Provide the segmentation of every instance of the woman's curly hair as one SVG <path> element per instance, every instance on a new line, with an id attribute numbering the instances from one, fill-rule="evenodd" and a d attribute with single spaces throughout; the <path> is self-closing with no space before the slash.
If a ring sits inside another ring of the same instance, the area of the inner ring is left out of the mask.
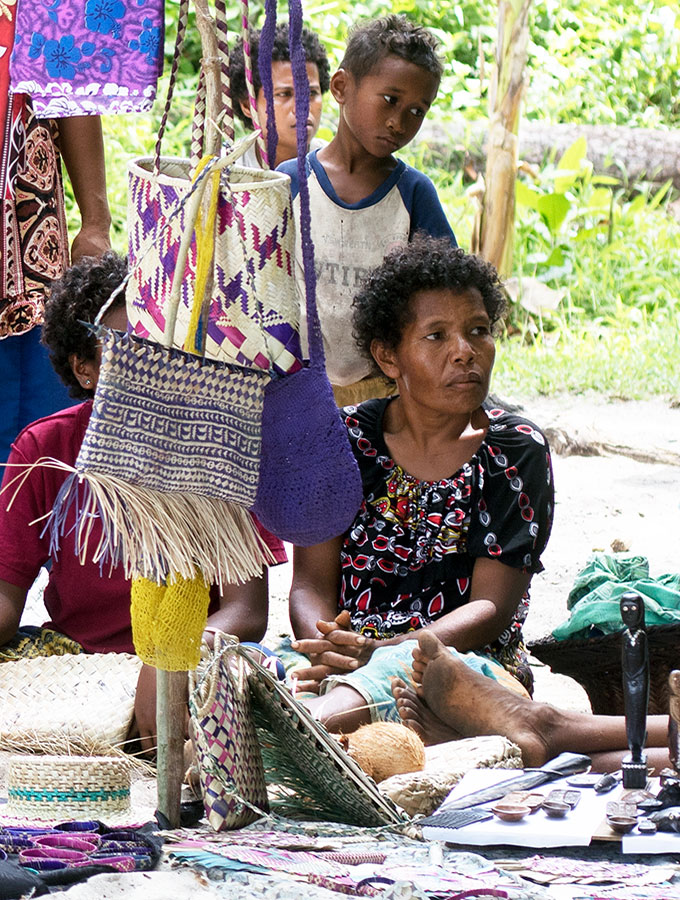
<path id="1" fill-rule="evenodd" d="M 233 112 L 243 123 L 247 129 L 252 130 L 254 126 L 251 118 L 245 115 L 240 104 L 248 100 L 248 94 L 245 73 L 245 63 L 243 51 L 243 39 L 238 37 L 230 57 L 229 66 L 230 86 L 233 98 Z M 330 67 L 327 53 L 317 34 L 307 28 L 302 28 L 301 41 L 307 63 L 316 64 L 318 70 L 320 87 L 323 96 L 330 88 Z M 290 62 L 289 37 L 289 24 L 281 23 L 276 28 L 271 62 Z M 258 64 L 261 30 L 250 30 L 249 38 L 253 76 L 253 88 L 256 97 L 262 86 Z"/>
<path id="2" fill-rule="evenodd" d="M 398 247 L 387 254 L 382 264 L 369 273 L 354 298 L 352 322 L 354 339 L 362 355 L 373 364 L 376 374 L 382 374 L 371 353 L 371 343 L 376 340 L 391 348 L 396 348 L 400 342 L 404 328 L 412 319 L 411 301 L 414 294 L 423 290 L 450 289 L 457 293 L 475 287 L 480 293 L 493 330 L 498 324 L 506 311 L 506 303 L 497 272 L 493 265 L 452 245 L 448 238 L 435 238 L 419 232 L 410 243 Z"/>
<path id="3" fill-rule="evenodd" d="M 70 395 L 77 399 L 89 399 L 93 394 L 81 386 L 71 368 L 70 357 L 74 355 L 83 360 L 95 360 L 97 353 L 97 338 L 82 322 L 93 323 L 102 306 L 127 275 L 127 261 L 112 251 L 107 251 L 100 258 L 84 257 L 68 269 L 61 278 L 52 283 L 49 297 L 45 305 L 42 341 L 48 350 L 52 364 L 62 381 L 69 389 Z M 125 305 L 125 295 L 122 291 L 115 299 L 111 308 L 114 309 Z"/>

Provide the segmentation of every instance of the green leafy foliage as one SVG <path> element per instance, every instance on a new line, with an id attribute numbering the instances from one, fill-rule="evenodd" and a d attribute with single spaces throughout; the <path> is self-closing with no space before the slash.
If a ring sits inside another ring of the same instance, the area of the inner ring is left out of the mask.
<path id="1" fill-rule="evenodd" d="M 518 182 L 514 275 L 534 278 L 563 295 L 557 307 L 532 311 L 513 303 L 506 337 L 499 345 L 496 384 L 514 393 L 596 390 L 618 396 L 642 396 L 649 391 L 680 397 L 679 372 L 680 225 L 670 214 L 671 188 L 641 184 L 625 191 L 617 179 L 593 175 L 585 141 L 581 139 L 532 178 L 524 173 Z M 536 118 L 585 123 L 677 127 L 680 119 L 680 9 L 677 0 L 637 4 L 629 0 L 595 0 L 586 6 L 576 0 L 534 0 L 524 114 Z M 389 11 L 405 13 L 435 31 L 441 42 L 446 70 L 432 116 L 463 115 L 471 119 L 484 115 L 496 36 L 497 0 L 439 0 L 395 0 Z M 128 159 L 153 153 L 163 102 L 158 100 L 151 115 L 109 117 L 104 119 L 109 197 L 114 219 L 113 242 L 120 252 L 127 250 L 125 218 Z M 433 169 L 424 146 L 413 145 L 399 155 L 432 176 L 460 244 L 468 248 L 477 206 L 457 164 Z M 340 62 L 348 29 L 355 21 L 388 12 L 379 0 L 312 0 L 305 4 L 305 21 L 322 35 L 334 66 Z M 200 54 L 197 31 L 191 22 L 163 152 L 186 157 Z M 166 0 L 166 72 L 159 86 L 159 97 L 164 99 L 174 43 L 177 0 Z M 334 130 L 336 111 L 330 98 L 325 105 L 320 135 L 329 140 Z M 229 15 L 230 41 L 240 28 L 238 7 L 231 5 Z M 69 229 L 75 234 L 79 222 L 69 198 Z M 261 22 L 262 3 L 250 5 L 253 22 Z"/>

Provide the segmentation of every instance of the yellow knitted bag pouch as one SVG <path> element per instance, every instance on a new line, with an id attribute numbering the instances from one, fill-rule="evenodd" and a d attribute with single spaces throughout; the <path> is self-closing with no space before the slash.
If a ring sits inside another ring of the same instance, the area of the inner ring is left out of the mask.
<path id="1" fill-rule="evenodd" d="M 167 671 L 185 671 L 195 669 L 199 663 L 201 638 L 206 624 L 210 595 L 209 588 L 202 576 L 198 575 L 191 580 L 179 576 L 171 583 L 160 585 L 144 578 L 133 579 L 131 591 L 131 615 L 133 639 L 137 656 L 150 666 Z"/>

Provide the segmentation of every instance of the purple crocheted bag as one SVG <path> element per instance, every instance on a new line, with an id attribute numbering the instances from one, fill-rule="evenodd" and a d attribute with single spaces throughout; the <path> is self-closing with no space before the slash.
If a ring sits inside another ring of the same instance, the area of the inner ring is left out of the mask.
<path id="1" fill-rule="evenodd" d="M 290 0 L 290 54 L 294 80 L 297 130 L 298 174 L 300 185 L 300 223 L 305 281 L 309 350 L 309 360 L 304 368 L 292 374 L 274 378 L 266 385 L 263 414 L 260 477 L 253 510 L 265 527 L 284 540 L 303 546 L 320 543 L 343 533 L 351 524 L 361 504 L 363 496 L 360 474 L 325 371 L 325 359 L 315 296 L 316 287 L 306 163 L 307 141 L 305 125 L 308 119 L 309 97 L 305 55 L 301 44 L 302 8 L 299 0 Z M 260 62 L 270 59 L 276 20 L 276 0 L 267 0 L 265 21 L 260 40 Z M 260 76 L 268 103 L 267 122 L 274 123 L 271 65 L 261 65 Z M 269 128 L 268 158 L 275 159 L 275 128 Z"/>

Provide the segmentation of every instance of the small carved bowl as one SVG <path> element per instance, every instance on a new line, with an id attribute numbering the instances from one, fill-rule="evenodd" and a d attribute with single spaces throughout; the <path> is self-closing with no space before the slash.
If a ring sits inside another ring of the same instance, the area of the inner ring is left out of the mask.
<path id="1" fill-rule="evenodd" d="M 532 811 L 530 805 L 522 804 L 500 803 L 491 808 L 494 815 L 505 822 L 516 822 L 522 819 Z"/>
<path id="2" fill-rule="evenodd" d="M 543 803 L 542 807 L 547 815 L 552 818 L 564 818 L 571 808 L 569 804 L 563 801 L 547 800 Z"/>
<path id="3" fill-rule="evenodd" d="M 617 833 L 621 834 L 625 834 L 631 831 L 637 824 L 637 820 L 635 817 L 627 816 L 612 816 L 607 818 L 607 822 L 611 829 Z"/>

